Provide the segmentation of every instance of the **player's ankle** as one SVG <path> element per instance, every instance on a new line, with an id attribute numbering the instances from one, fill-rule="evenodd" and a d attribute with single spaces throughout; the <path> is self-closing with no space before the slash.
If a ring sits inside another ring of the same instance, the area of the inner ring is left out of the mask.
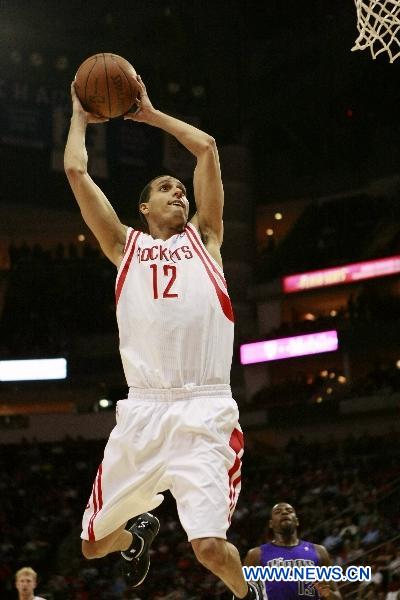
<path id="1" fill-rule="evenodd" d="M 127 549 L 121 552 L 122 556 L 127 560 L 131 560 L 139 557 L 143 549 L 144 544 L 144 540 L 137 535 L 131 532 L 129 532 L 132 538 L 131 542 Z"/>
<path id="2" fill-rule="evenodd" d="M 254 595 L 254 591 L 249 585 L 248 587 L 247 594 L 244 596 L 238 596 L 234 595 L 233 599 L 236 600 L 254 600 L 255 596 Z"/>

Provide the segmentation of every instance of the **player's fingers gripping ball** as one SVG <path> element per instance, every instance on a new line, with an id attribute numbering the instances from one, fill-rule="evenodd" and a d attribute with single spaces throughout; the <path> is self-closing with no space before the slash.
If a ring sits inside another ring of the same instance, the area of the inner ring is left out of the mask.
<path id="1" fill-rule="evenodd" d="M 114 118 L 126 114 L 131 108 L 135 108 L 140 89 L 135 69 L 127 60 L 120 56 L 110 53 L 98 53 L 85 60 L 78 69 L 75 79 L 75 90 L 83 108 L 89 112 L 104 118 Z"/>

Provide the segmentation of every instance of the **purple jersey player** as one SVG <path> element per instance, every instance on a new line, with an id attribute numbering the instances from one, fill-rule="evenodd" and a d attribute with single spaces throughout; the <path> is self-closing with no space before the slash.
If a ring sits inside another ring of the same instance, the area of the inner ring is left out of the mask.
<path id="1" fill-rule="evenodd" d="M 325 547 L 298 538 L 297 529 L 299 522 L 295 511 L 291 505 L 286 503 L 278 503 L 272 508 L 269 526 L 273 532 L 273 538 L 271 542 L 249 550 L 243 565 L 254 566 L 271 566 L 275 565 L 296 566 L 316 565 L 327 566 L 331 565 L 331 559 Z M 302 582 L 266 581 L 265 584 L 268 600 L 300 600 L 323 598 L 330 600 L 341 600 L 342 596 L 334 582 L 320 582 L 316 583 Z"/>

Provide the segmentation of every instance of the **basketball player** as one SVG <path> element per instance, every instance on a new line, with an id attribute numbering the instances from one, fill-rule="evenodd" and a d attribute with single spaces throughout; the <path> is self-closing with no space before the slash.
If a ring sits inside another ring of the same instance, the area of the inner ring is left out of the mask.
<path id="1" fill-rule="evenodd" d="M 15 586 L 17 590 L 19 600 L 45 600 L 44 598 L 34 595 L 34 591 L 37 585 L 37 573 L 30 567 L 24 567 L 15 572 Z"/>
<path id="2" fill-rule="evenodd" d="M 299 522 L 294 509 L 289 503 L 278 503 L 272 509 L 269 524 L 274 536 L 271 542 L 249 550 L 244 562 L 245 565 L 263 566 L 274 565 L 278 559 L 285 561 L 285 566 L 295 565 L 297 561 L 307 561 L 307 565 L 315 565 L 328 566 L 332 564 L 330 557 L 325 547 L 298 538 L 297 530 Z M 341 600 L 342 596 L 334 582 L 295 582 L 267 581 L 265 585 L 268 600 L 296 600 L 307 597 L 324 598 L 331 600 Z"/>
<path id="3" fill-rule="evenodd" d="M 117 266 L 116 297 L 121 356 L 129 389 L 128 398 L 117 404 L 117 423 L 109 438 L 83 519 L 82 548 L 85 558 L 97 558 L 121 550 L 128 583 L 134 588 L 143 581 L 149 568 L 149 548 L 160 526 L 157 518 L 149 512 L 163 502 L 162 491 L 169 489 L 176 499 L 179 517 L 198 560 L 224 582 L 237 598 L 262 598 L 264 585 L 245 583 L 237 549 L 226 541 L 226 534 L 240 489 L 240 471 L 243 442 L 236 404 L 232 398 L 229 383 L 233 341 L 233 313 L 223 273 L 220 249 L 223 236 L 223 189 L 217 148 L 214 139 L 204 132 L 153 108 L 141 78 L 137 77 L 140 92 L 137 111 L 124 118 L 157 127 L 174 136 L 196 159 L 193 183 L 197 212 L 188 222 L 189 205 L 185 188 L 179 180 L 168 175 L 157 176 L 144 188 L 139 201 L 139 212 L 146 222 L 144 233 L 121 223 L 108 200 L 88 174 L 85 135 L 87 124 L 106 120 L 84 111 L 72 86 L 73 115 L 65 152 L 65 171 L 85 221 L 97 238 L 104 253 Z M 138 515 L 131 526 L 126 528 L 127 520 Z"/>

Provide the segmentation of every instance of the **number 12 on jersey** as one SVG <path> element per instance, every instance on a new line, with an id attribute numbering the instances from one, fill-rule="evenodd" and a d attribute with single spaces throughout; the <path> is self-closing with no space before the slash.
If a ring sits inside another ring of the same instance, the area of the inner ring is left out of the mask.
<path id="1" fill-rule="evenodd" d="M 163 278 L 161 275 L 162 283 L 164 283 L 164 288 L 162 292 L 162 298 L 177 298 L 179 294 L 171 292 L 172 287 L 176 279 L 176 266 L 174 265 L 165 264 L 162 269 L 163 273 Z M 160 299 L 159 290 L 159 270 L 157 264 L 151 264 L 150 268 L 152 271 L 153 295 L 154 299 Z"/>

